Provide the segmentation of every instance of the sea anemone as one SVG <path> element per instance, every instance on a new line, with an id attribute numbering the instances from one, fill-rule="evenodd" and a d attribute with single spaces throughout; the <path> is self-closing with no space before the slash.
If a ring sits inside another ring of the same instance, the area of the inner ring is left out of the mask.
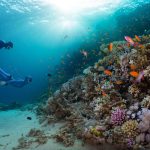
<path id="1" fill-rule="evenodd" d="M 126 121 L 122 126 L 122 130 L 125 135 L 126 136 L 130 138 L 131 137 L 135 137 L 137 135 L 138 131 L 137 128 L 138 130 L 138 122 L 135 120 L 128 120 L 130 121 Z"/>
<path id="2" fill-rule="evenodd" d="M 114 125 L 120 125 L 124 122 L 125 116 L 125 110 L 118 108 L 114 110 L 111 115 L 111 123 Z"/>

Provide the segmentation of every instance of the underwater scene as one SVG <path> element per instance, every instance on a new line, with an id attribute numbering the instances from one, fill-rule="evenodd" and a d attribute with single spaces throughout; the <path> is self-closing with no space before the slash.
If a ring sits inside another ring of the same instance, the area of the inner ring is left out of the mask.
<path id="1" fill-rule="evenodd" d="M 0 150 L 150 150 L 150 0 L 0 0 Z"/>

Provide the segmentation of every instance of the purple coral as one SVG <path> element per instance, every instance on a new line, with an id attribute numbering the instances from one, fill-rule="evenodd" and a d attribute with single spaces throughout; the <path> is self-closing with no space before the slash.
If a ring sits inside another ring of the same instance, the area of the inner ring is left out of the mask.
<path id="1" fill-rule="evenodd" d="M 125 110 L 118 108 L 114 110 L 111 115 L 111 123 L 114 125 L 120 125 L 124 122 L 125 116 Z"/>
<path id="2" fill-rule="evenodd" d="M 133 147 L 134 143 L 135 144 L 133 139 L 127 138 L 129 139 L 126 139 L 128 149 L 129 148 Z"/>

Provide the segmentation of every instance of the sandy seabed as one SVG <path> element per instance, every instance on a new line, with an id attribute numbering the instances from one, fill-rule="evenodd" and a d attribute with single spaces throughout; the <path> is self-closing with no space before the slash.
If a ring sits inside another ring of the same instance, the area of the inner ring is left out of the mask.
<path id="1" fill-rule="evenodd" d="M 42 130 L 41 129 L 50 134 L 52 134 L 56 133 L 61 125 L 62 124 L 52 124 L 51 126 L 47 127 L 43 127 L 39 124 L 38 120 L 33 112 L 27 111 L 14 110 L 10 110 L 8 111 L 4 111 L 0 112 L 0 150 L 11 150 L 18 145 L 18 139 L 23 136 L 27 135 L 30 130 L 34 128 L 38 129 Z M 32 144 L 28 150 L 104 150 L 102 149 L 106 150 L 106 149 L 110 150 L 110 147 L 101 147 L 99 146 L 95 147 L 88 145 L 86 145 L 82 146 L 82 143 L 80 141 L 76 141 L 76 143 L 71 147 L 65 147 L 62 145 L 58 143 L 53 139 L 49 139 L 47 143 L 42 145 L 40 145 Z M 32 117 L 32 120 L 27 120 L 28 115 L 29 116 Z"/>

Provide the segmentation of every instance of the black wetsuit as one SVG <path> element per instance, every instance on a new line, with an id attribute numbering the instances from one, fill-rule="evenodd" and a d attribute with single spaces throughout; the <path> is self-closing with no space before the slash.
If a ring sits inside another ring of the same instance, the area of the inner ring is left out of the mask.
<path id="1" fill-rule="evenodd" d="M 4 43 L 1 39 L 0 41 L 0 49 L 5 48 L 5 41 Z"/>

